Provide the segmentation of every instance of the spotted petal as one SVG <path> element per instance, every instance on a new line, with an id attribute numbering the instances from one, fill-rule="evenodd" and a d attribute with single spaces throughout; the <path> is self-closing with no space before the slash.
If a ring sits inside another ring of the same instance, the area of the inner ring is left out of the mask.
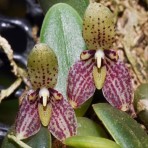
<path id="1" fill-rule="evenodd" d="M 16 120 L 15 127 L 16 133 L 16 137 L 19 139 L 24 139 L 29 137 L 35 134 L 39 131 L 40 127 L 41 126 L 39 117 L 37 107 L 37 101 L 30 103 L 29 99 L 28 99 L 30 95 L 35 94 L 34 92 L 28 92 L 28 94 L 26 94 L 26 95 L 23 99 L 21 103 L 20 107 Z"/>
<path id="2" fill-rule="evenodd" d="M 27 64 L 28 70 L 29 78 L 34 89 L 40 88 L 44 86 L 47 88 L 53 88 L 55 85 L 57 81 L 58 68 L 58 64 L 56 56 L 53 50 L 46 45 L 46 44 L 41 43 L 36 45 L 35 45 L 29 56 L 28 61 L 28 66 Z"/>
<path id="3" fill-rule="evenodd" d="M 120 61 L 115 62 L 111 62 L 111 63 L 107 65 L 107 74 L 105 82 L 102 91 L 103 89 L 103 92 L 104 96 L 109 103 L 114 106 L 124 111 L 128 110 L 131 103 L 132 103 L 133 93 L 131 81 L 131 78 L 128 69 L 124 63 Z"/>
<path id="4" fill-rule="evenodd" d="M 48 127 L 50 131 L 58 140 L 62 141 L 66 138 L 76 135 L 77 122 L 76 121 L 75 113 L 73 109 L 69 103 L 63 98 L 62 94 L 58 93 L 56 90 L 52 90 L 51 93 L 52 113 L 50 123 Z"/>
<path id="5" fill-rule="evenodd" d="M 93 74 L 93 67 L 95 63 L 93 58 L 91 58 L 91 59 L 83 61 L 79 61 L 74 64 L 70 69 L 68 77 L 68 80 L 67 93 L 69 101 L 73 107 L 74 108 L 76 108 L 83 104 L 86 101 L 93 95 L 95 91 L 95 87 L 92 72 Z"/>

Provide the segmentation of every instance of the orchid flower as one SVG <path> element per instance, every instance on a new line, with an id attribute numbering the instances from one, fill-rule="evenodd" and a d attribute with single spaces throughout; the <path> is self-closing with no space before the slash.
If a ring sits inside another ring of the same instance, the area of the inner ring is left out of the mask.
<path id="1" fill-rule="evenodd" d="M 31 89 L 21 96 L 22 100 L 16 121 L 15 126 L 16 135 L 15 135 L 17 140 L 14 141 L 25 139 L 37 133 L 41 126 L 41 122 L 43 126 L 47 126 L 52 135 L 59 140 L 62 141 L 66 138 L 71 136 L 76 135 L 76 124 L 77 126 L 75 114 L 73 109 L 66 99 L 63 98 L 62 94 L 55 90 L 54 88 L 56 84 L 57 80 L 58 68 L 58 62 L 55 54 L 52 49 L 51 49 L 45 44 L 42 43 L 35 45 L 29 56 L 27 68 L 28 68 L 28 73 L 29 79 L 32 85 L 32 89 Z M 11 138 L 10 134 L 9 137 Z M 13 138 L 11 139 L 14 139 L 14 135 Z"/>
<path id="2" fill-rule="evenodd" d="M 70 69 L 68 79 L 68 87 L 67 92 L 69 100 L 74 109 L 80 106 L 94 94 L 96 88 L 98 89 L 102 89 L 105 98 L 111 105 L 116 107 L 124 111 L 128 110 L 130 105 L 132 101 L 132 96 L 133 92 L 132 88 L 131 79 L 128 69 L 126 66 L 118 57 L 117 51 L 111 49 L 113 43 L 115 39 L 115 24 L 113 19 L 113 15 L 109 9 L 101 4 L 97 3 L 91 3 L 88 7 L 85 13 L 83 27 L 83 36 L 88 48 L 86 51 L 82 52 L 80 56 L 80 60 L 75 63 Z"/>

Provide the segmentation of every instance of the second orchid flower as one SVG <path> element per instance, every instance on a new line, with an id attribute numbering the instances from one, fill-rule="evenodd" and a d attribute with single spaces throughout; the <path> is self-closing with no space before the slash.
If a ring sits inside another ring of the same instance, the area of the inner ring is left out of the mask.
<path id="1" fill-rule="evenodd" d="M 113 15 L 109 9 L 101 4 L 97 3 L 91 3 L 88 7 L 85 13 L 84 19 L 83 30 L 83 36 L 89 50 L 82 52 L 80 61 L 76 62 L 71 68 L 69 72 L 68 83 L 67 91 L 70 102 L 73 107 L 76 108 L 80 106 L 94 94 L 96 88 L 98 89 L 102 89 L 105 98 L 111 105 L 116 107 L 124 111 L 128 110 L 132 102 L 133 92 L 132 86 L 131 79 L 128 69 L 126 66 L 118 57 L 117 51 L 111 49 L 112 46 L 115 39 L 115 26 L 114 19 Z"/>
<path id="2" fill-rule="evenodd" d="M 37 133 L 41 126 L 41 122 L 43 126 L 47 126 L 49 130 L 53 135 L 55 137 L 59 140 L 62 141 L 66 138 L 71 136 L 76 135 L 77 127 L 76 117 L 73 109 L 67 100 L 63 98 L 62 94 L 56 90 L 54 88 L 56 84 L 57 80 L 58 68 L 58 62 L 55 54 L 52 49 L 47 46 L 46 44 L 41 43 L 36 45 L 35 45 L 29 56 L 28 60 L 28 64 L 27 67 L 29 79 L 31 83 L 32 87 L 21 96 L 22 100 L 21 102 L 19 111 L 16 119 L 15 126 L 15 130 L 16 132 L 15 137 L 10 135 L 8 136 L 13 139 L 18 143 L 19 140 L 25 139 Z"/>

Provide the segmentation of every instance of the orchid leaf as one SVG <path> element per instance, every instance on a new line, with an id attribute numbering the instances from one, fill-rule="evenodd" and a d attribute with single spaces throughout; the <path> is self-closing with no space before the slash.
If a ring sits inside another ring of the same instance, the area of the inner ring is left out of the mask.
<path id="1" fill-rule="evenodd" d="M 69 6 L 65 4 L 58 4 L 54 6 L 47 12 L 42 27 L 40 37 L 41 35 L 41 42 L 43 42 L 49 45 L 55 52 L 57 56 L 58 60 L 59 68 L 58 81 L 56 86 L 56 90 L 63 94 L 64 98 L 67 98 L 67 85 L 68 73 L 70 66 L 72 66 L 78 59 L 79 61 L 80 54 L 86 47 L 84 41 L 82 37 L 82 20 L 75 10 Z M 79 114 L 83 115 L 85 113 L 84 108 L 83 109 L 79 109 Z M 87 106 L 89 106 L 89 101 Z"/>
<path id="2" fill-rule="evenodd" d="M 74 62 L 78 60 L 80 56 L 80 54 L 86 47 L 84 41 L 82 37 L 82 20 L 78 13 L 70 6 L 66 4 L 61 3 L 55 5 L 49 9 L 45 16 L 41 30 L 40 37 L 41 42 L 46 43 L 49 47 L 53 49 L 58 59 L 59 68 L 58 81 L 55 89 L 58 90 L 66 99 L 67 81 L 68 71 L 70 67 L 74 64 Z"/>
<path id="3" fill-rule="evenodd" d="M 104 95 L 104 96 L 109 103 L 114 106 L 124 111 L 128 110 L 131 103 L 132 103 L 133 97 L 133 92 L 131 78 L 130 74 L 127 67 L 126 66 L 122 61 L 116 61 L 118 62 L 113 62 L 109 63 L 106 65 L 107 69 L 107 73 L 104 85 L 102 90 Z"/>
<path id="4" fill-rule="evenodd" d="M 137 122 L 126 113 L 117 109 L 106 103 L 101 103 L 93 105 L 93 108 L 96 113 L 98 117 L 102 122 L 116 142 L 118 144 L 122 147 L 125 148 L 125 147 L 132 148 L 147 148 L 148 146 L 148 136 L 147 134 Z"/>
<path id="5" fill-rule="evenodd" d="M 52 144 L 51 135 L 48 129 L 44 127 L 41 127 L 40 131 L 35 135 L 31 137 L 27 138 L 29 139 L 24 140 L 25 143 L 30 146 L 34 148 L 49 148 L 53 147 L 51 146 Z M 1 148 L 19 148 L 19 146 L 13 141 L 7 138 L 9 137 L 6 136 L 3 141 Z M 8 134 L 12 133 L 13 131 L 14 133 L 14 127 L 13 127 L 9 130 Z"/>
<path id="6" fill-rule="evenodd" d="M 76 9 L 80 16 L 83 17 L 84 13 L 85 10 L 89 3 L 89 0 L 61 0 L 63 1 L 59 0 L 39 0 L 39 2 L 43 10 L 44 14 L 47 12 L 50 7 L 57 3 L 62 3 L 60 2 L 65 3 L 70 5 L 75 9 Z"/>
<path id="7" fill-rule="evenodd" d="M 77 136 L 89 136 L 102 137 L 106 138 L 108 137 L 107 134 L 101 125 L 98 124 L 88 118 L 84 117 L 77 117 L 78 126 L 77 131 Z"/>
<path id="8" fill-rule="evenodd" d="M 65 140 L 65 144 L 74 148 L 120 148 L 120 146 L 113 141 L 105 138 L 90 136 L 75 136 L 68 138 Z"/>
<path id="9" fill-rule="evenodd" d="M 42 147 L 47 148 L 52 148 L 52 142 L 51 135 L 49 131 L 46 127 L 41 127 L 40 131 L 35 135 L 32 137 L 24 141 L 33 148 L 44 148 Z"/>
<path id="10" fill-rule="evenodd" d="M 75 112 L 77 117 L 81 117 L 84 116 L 84 115 L 91 104 L 93 99 L 93 97 L 92 97 L 84 103 L 79 107 L 75 109 Z"/>

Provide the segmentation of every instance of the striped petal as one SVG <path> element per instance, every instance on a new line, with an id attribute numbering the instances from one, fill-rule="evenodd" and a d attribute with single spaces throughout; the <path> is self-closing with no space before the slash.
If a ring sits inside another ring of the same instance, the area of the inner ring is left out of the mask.
<path id="1" fill-rule="evenodd" d="M 101 48 L 102 49 L 107 49 L 111 48 L 112 45 L 115 39 L 115 26 L 114 17 L 111 11 L 106 7 L 99 3 L 97 3 L 93 2 L 95 3 L 90 3 L 87 9 L 86 10 L 84 17 L 83 30 L 83 36 L 89 50 L 90 49 L 96 49 L 96 50 Z"/>
<path id="2" fill-rule="evenodd" d="M 74 64 L 70 69 L 68 77 L 68 80 L 67 93 L 69 101 L 73 108 L 76 108 L 83 104 L 86 101 L 93 95 L 95 91 L 95 87 L 92 72 L 93 74 L 93 67 L 95 63 L 93 58 L 90 59 L 85 61 L 79 61 Z"/>
<path id="3" fill-rule="evenodd" d="M 34 89 L 41 88 L 41 87 L 52 88 L 54 87 L 57 81 L 58 67 L 58 62 L 55 54 L 53 50 L 46 45 L 46 44 L 41 43 L 36 45 L 35 45 L 29 56 L 28 61 L 28 66 L 27 64 L 28 70 L 28 72 L 29 78 Z"/>
<path id="4" fill-rule="evenodd" d="M 131 78 L 128 69 L 124 63 L 120 61 L 115 62 L 111 62 L 111 63 L 107 65 L 107 74 L 105 82 L 102 90 L 105 98 L 111 105 L 116 107 L 124 111 L 128 110 L 131 103 L 132 103 L 133 95 L 133 91 L 131 82 Z"/>
<path id="5" fill-rule="evenodd" d="M 29 137 L 35 134 L 39 131 L 40 127 L 41 126 L 39 117 L 37 107 L 37 101 L 30 103 L 29 99 L 28 99 L 30 95 L 35 92 L 30 93 L 29 91 L 27 95 L 26 95 L 22 101 L 16 120 L 15 124 L 16 136 L 19 139 L 24 139 Z"/>
<path id="6" fill-rule="evenodd" d="M 51 98 L 52 108 L 52 113 L 49 126 L 48 127 L 50 131 L 53 135 L 55 137 L 59 140 L 62 141 L 67 138 L 71 136 L 72 136 L 76 135 L 77 123 L 74 110 L 73 109 L 69 103 L 63 98 L 62 94 L 58 93 L 56 90 L 52 90 Z M 60 98 L 57 99 L 55 96 L 59 96 Z"/>

